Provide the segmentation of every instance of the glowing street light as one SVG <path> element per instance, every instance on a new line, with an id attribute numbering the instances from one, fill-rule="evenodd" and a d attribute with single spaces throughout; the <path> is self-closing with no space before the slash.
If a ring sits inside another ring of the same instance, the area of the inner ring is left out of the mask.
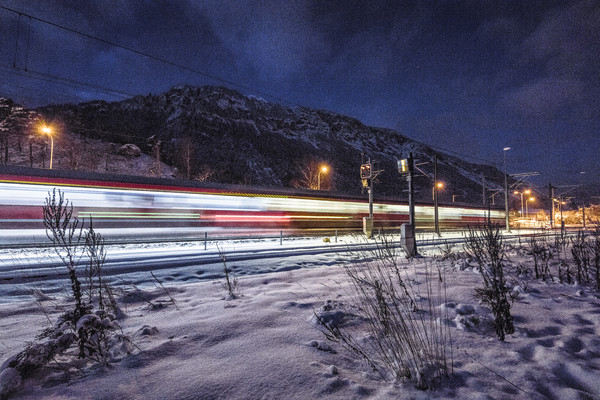
<path id="1" fill-rule="evenodd" d="M 515 195 L 519 195 L 520 193 L 521 201 L 521 216 L 523 216 L 524 215 L 523 210 L 523 205 L 524 203 L 523 198 L 523 194 L 527 194 L 527 195 L 531 194 L 531 190 L 527 189 L 527 190 L 521 192 L 517 191 L 514 192 Z"/>
<path id="2" fill-rule="evenodd" d="M 526 199 L 525 204 L 526 218 L 528 218 L 528 207 L 527 209 L 528 202 L 530 202 L 531 200 L 531 202 L 535 201 L 535 197 L 530 197 Z"/>
<path id="3" fill-rule="evenodd" d="M 444 185 L 442 182 L 438 182 L 433 186 L 432 191 L 432 199 L 435 200 L 436 190 L 443 189 Z"/>
<path id="4" fill-rule="evenodd" d="M 50 137 L 51 143 L 51 152 L 50 163 L 49 168 L 52 169 L 53 161 L 53 146 L 54 148 L 53 133 L 51 127 L 45 125 L 40 128 L 42 133 L 47 135 Z"/>
<path id="5" fill-rule="evenodd" d="M 318 189 L 316 190 L 320 190 L 321 182 L 321 173 L 327 173 L 328 171 L 328 167 L 324 165 L 324 166 L 321 167 L 318 174 Z"/>

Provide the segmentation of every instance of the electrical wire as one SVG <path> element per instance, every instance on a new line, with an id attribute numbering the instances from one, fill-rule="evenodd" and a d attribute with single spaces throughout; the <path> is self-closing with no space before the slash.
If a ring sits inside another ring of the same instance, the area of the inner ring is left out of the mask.
<path id="1" fill-rule="evenodd" d="M 172 61 L 129 47 L 68 27 L 46 20 L 0 5 L 0 9 L 15 13 L 46 24 L 81 36 L 90 39 L 130 52 L 134 54 L 148 58 L 180 69 L 186 71 L 191 72 L 216 81 L 262 96 L 276 100 L 277 102 L 284 103 L 296 106 L 301 106 L 298 104 L 277 96 L 266 93 L 252 88 L 199 70 L 195 68 L 189 67 L 179 63 Z"/>
<path id="2" fill-rule="evenodd" d="M 78 89 L 88 90 L 93 92 L 123 99 L 134 97 L 136 94 L 129 93 L 108 88 L 98 85 L 75 80 L 34 70 L 27 70 L 11 67 L 4 64 L 0 63 L 0 68 L 8 72 L 25 77 L 32 78 L 52 83 L 56 83 Z"/>

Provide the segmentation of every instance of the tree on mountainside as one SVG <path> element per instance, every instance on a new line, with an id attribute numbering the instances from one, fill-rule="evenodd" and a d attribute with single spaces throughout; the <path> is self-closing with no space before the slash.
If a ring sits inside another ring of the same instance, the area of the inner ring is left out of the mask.
<path id="1" fill-rule="evenodd" d="M 31 115 L 33 112 L 28 111 L 23 107 L 14 103 L 12 100 L 6 99 L 1 99 L 0 104 L 0 143 L 2 151 L 0 154 L 1 163 L 7 164 L 9 161 L 9 137 L 13 136 L 17 138 L 19 150 L 21 149 L 22 141 L 27 129 L 35 120 Z"/>
<path id="2" fill-rule="evenodd" d="M 296 178 L 292 179 L 291 185 L 296 188 L 302 188 L 314 190 L 318 190 L 320 185 L 320 190 L 332 190 L 333 184 L 332 186 L 331 171 L 329 166 L 325 172 L 322 167 L 326 166 L 326 163 L 315 160 L 303 160 L 295 163 L 296 168 Z"/>
<path id="3" fill-rule="evenodd" d="M 175 151 L 178 156 L 173 159 L 173 161 L 176 167 L 185 174 L 186 179 L 191 179 L 194 172 L 197 168 L 195 159 L 196 155 L 196 151 L 195 147 L 194 142 L 190 136 L 186 136 L 178 140 L 175 146 Z"/>

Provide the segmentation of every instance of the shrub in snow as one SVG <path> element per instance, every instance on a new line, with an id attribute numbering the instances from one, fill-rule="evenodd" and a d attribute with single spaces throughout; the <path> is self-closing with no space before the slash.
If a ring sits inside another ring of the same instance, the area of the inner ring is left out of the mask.
<path id="1" fill-rule="evenodd" d="M 537 238 L 534 234 L 529 240 L 529 254 L 533 255 L 534 261 L 534 270 L 536 279 L 542 279 L 544 282 L 548 279 L 553 280 L 549 267 L 549 261 L 554 257 L 544 237 Z"/>
<path id="2" fill-rule="evenodd" d="M 134 349 L 129 339 L 121 333 L 115 315 L 106 311 L 107 306 L 118 312 L 116 303 L 110 289 L 102 280 L 102 268 L 105 258 L 104 243 L 102 237 L 94 231 L 91 222 L 89 229 L 84 232 L 83 225 L 73 215 L 73 206 L 66 201 L 62 192 L 55 189 L 48 197 L 43 208 L 43 220 L 48 238 L 52 241 L 54 248 L 67 270 L 74 302 L 72 309 L 62 314 L 53 325 L 43 330 L 37 337 L 44 342 L 28 344 L 24 350 L 7 360 L 0 369 L 1 376 L 11 376 L 15 370 L 21 378 L 25 378 L 54 360 L 63 370 L 69 370 L 69 360 L 86 359 L 105 364 L 119 360 Z M 85 278 L 83 285 L 79 278 L 80 261 L 84 259 L 88 260 L 84 268 Z M 6 379 L 13 384 L 2 384 L 14 391 L 14 385 L 19 386 L 20 380 Z M 60 362 L 56 359 L 60 355 Z"/>
<path id="3" fill-rule="evenodd" d="M 0 368 L 1 374 L 5 374 L 5 371 L 12 370 L 18 373 L 20 378 L 26 378 L 34 372 L 49 363 L 58 353 L 62 353 L 68 349 L 75 342 L 76 336 L 71 332 L 64 332 L 60 333 L 43 343 L 28 343 L 24 350 L 5 361 Z"/>
<path id="4" fill-rule="evenodd" d="M 223 264 L 224 268 L 224 272 L 225 280 L 222 284 L 222 287 L 228 292 L 227 299 L 237 299 L 240 295 L 239 281 L 237 277 L 232 277 L 230 273 L 231 272 L 227 265 L 227 259 L 225 254 L 221 247 L 217 245 L 219 256 Z"/>
<path id="5" fill-rule="evenodd" d="M 506 334 L 510 334 L 514 333 L 513 317 L 510 312 L 510 304 L 508 300 L 508 290 L 504 276 L 504 268 L 503 261 L 505 258 L 505 252 L 502 235 L 498 225 L 489 224 L 477 230 L 469 229 L 464 247 L 466 252 L 474 259 L 478 262 L 480 267 L 479 272 L 483 278 L 484 288 L 476 288 L 474 292 L 476 298 L 487 304 L 491 307 L 495 320 L 494 324 L 497 336 L 502 342 Z"/>
<path id="6" fill-rule="evenodd" d="M 589 243 L 589 247 L 591 252 L 592 258 L 592 262 L 594 278 L 595 288 L 598 291 L 600 291 L 600 224 L 597 223 Z"/>
<path id="7" fill-rule="evenodd" d="M 48 238 L 52 241 L 54 248 L 67 270 L 75 303 L 73 309 L 65 313 L 50 332 L 48 337 L 52 337 L 64 331 L 64 326 L 68 325 L 75 335 L 79 353 L 79 358 L 92 357 L 97 360 L 102 359 L 107 362 L 98 341 L 107 341 L 106 332 L 115 328 L 111 321 L 115 319 L 113 315 L 103 312 L 107 303 L 116 311 L 116 303 L 109 286 L 102 281 L 102 268 L 106 255 L 103 239 L 100 234 L 95 232 L 91 221 L 88 229 L 84 232 L 83 225 L 73 214 L 73 204 L 64 198 L 64 193 L 55 189 L 47 196 L 43 210 L 43 220 Z M 85 285 L 81 283 L 78 274 L 79 263 L 86 254 L 88 262 L 84 267 Z M 103 318 L 99 323 L 93 322 L 100 317 L 96 314 L 101 314 Z M 96 307 L 100 310 L 96 313 L 92 312 Z"/>
<path id="8" fill-rule="evenodd" d="M 444 240 L 442 246 L 439 247 L 440 253 L 439 257 L 437 257 L 440 261 L 444 261 L 449 260 L 453 262 L 454 265 L 454 262 L 460 259 L 460 255 L 454 252 L 453 245 L 446 240 Z"/>
<path id="9" fill-rule="evenodd" d="M 419 286 L 413 285 L 399 264 L 400 254 L 396 254 L 388 241 L 382 239 L 375 250 L 366 250 L 355 258 L 369 261 L 344 266 L 351 285 L 350 300 L 345 304 L 329 301 L 314 312 L 314 320 L 328 339 L 339 344 L 362 359 L 385 380 L 409 380 L 421 389 L 429 389 L 440 383 L 449 372 L 447 355 L 449 334 L 446 314 L 440 306 L 445 292 L 445 278 L 441 270 L 431 271 L 428 265 L 424 266 L 425 283 Z M 421 287 L 424 292 L 418 292 Z"/>
<path id="10" fill-rule="evenodd" d="M 586 240 L 584 232 L 580 230 L 575 237 L 571 237 L 571 245 L 572 243 L 571 251 L 576 268 L 575 274 L 577 282 L 582 283 L 589 282 L 590 275 L 591 249 Z"/>

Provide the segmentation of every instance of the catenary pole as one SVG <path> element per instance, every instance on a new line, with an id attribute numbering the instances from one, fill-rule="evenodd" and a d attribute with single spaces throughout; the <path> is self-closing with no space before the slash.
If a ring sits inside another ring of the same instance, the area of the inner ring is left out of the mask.
<path id="1" fill-rule="evenodd" d="M 503 148 L 504 160 L 504 169 L 505 191 L 505 218 L 506 228 L 509 233 L 512 231 L 510 229 L 509 216 L 508 191 L 508 181 L 507 177 L 506 158 L 506 151 L 510 150 L 512 148 L 508 147 L 504 147 L 506 148 Z"/>

